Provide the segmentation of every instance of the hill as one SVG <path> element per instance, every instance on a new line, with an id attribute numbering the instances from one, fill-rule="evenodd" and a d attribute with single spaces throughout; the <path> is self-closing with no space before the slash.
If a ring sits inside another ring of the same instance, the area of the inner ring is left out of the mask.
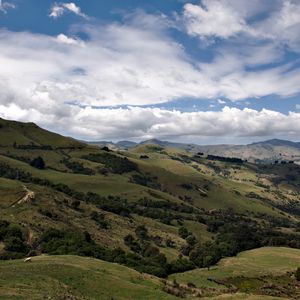
<path id="1" fill-rule="evenodd" d="M 42 146 L 50 146 L 54 148 L 63 148 L 82 147 L 84 143 L 81 143 L 71 138 L 67 138 L 55 133 L 50 132 L 39 127 L 33 123 L 25 123 L 6 120 L 0 118 L 0 132 L 1 142 L 0 146 L 3 147 L 11 146 L 20 147 L 24 146 L 24 145 L 38 148 Z"/>
<path id="2" fill-rule="evenodd" d="M 300 283 L 296 281 L 293 275 L 295 268 L 300 262 L 300 250 L 296 249 L 283 248 L 279 247 L 266 247 L 258 249 L 242 252 L 236 257 L 223 259 L 215 266 L 209 269 L 199 269 L 179 274 L 175 274 L 169 277 L 180 283 L 192 283 L 198 287 L 206 288 L 210 287 L 215 292 L 223 293 L 228 292 L 233 289 L 237 292 L 260 295 L 260 297 L 272 296 L 276 297 L 292 299 L 298 299 L 300 295 L 299 289 Z"/>
<path id="3" fill-rule="evenodd" d="M 300 214 L 299 196 L 300 192 L 300 167 L 294 163 L 278 164 L 259 164 L 202 155 L 175 148 L 148 143 L 137 146 L 127 151 L 111 150 L 84 143 L 46 131 L 31 123 L 27 124 L 2 120 L 0 134 L 0 259 L 6 260 L 44 254 L 53 255 L 74 255 L 91 257 L 113 263 L 117 263 L 135 270 L 165 279 L 172 274 L 214 265 L 222 258 L 236 255 L 242 251 L 271 245 L 300 248 L 299 220 Z M 166 286 L 173 291 L 174 287 Z M 188 288 L 185 293 L 191 294 Z M 179 289 L 175 287 L 175 295 Z"/>
<path id="4" fill-rule="evenodd" d="M 200 153 L 229 157 L 235 157 L 250 161 L 250 162 L 269 163 L 279 160 L 279 161 L 286 160 L 292 160 L 300 163 L 300 142 L 294 142 L 276 139 L 258 142 L 246 145 L 229 145 L 225 144 L 221 145 L 203 145 L 191 144 L 177 143 L 155 139 L 151 139 L 137 143 L 128 141 L 115 143 L 109 142 L 95 142 L 91 144 L 110 147 L 112 149 L 127 150 L 134 149 L 132 148 L 148 145 L 157 145 L 164 148 L 170 148 L 193 153 L 202 152 Z"/>
<path id="5" fill-rule="evenodd" d="M 236 258 L 223 259 L 217 266 L 209 270 L 201 269 L 180 274 L 174 274 L 167 280 L 162 280 L 154 276 L 139 273 L 129 268 L 116 264 L 110 263 L 95 259 L 69 255 L 61 256 L 41 256 L 33 257 L 30 262 L 25 263 L 21 260 L 0 262 L 0 272 L 5 275 L 0 277 L 0 299 L 71 299 L 75 300 L 96 299 L 113 299 L 117 300 L 128 299 L 136 300 L 143 299 L 181 299 L 175 295 L 180 289 L 186 299 L 199 299 L 209 295 L 206 299 L 223 299 L 246 299 L 250 300 L 267 299 L 290 299 L 298 297 L 299 290 L 292 273 L 295 269 L 294 265 L 300 262 L 300 250 L 281 248 L 272 248 L 268 247 L 240 253 Z M 265 285 L 268 280 L 275 282 L 271 289 L 262 289 L 260 281 Z M 229 288 L 229 284 L 234 285 Z"/>
<path id="6" fill-rule="evenodd" d="M 162 289 L 163 285 L 158 278 L 145 274 L 141 274 L 129 268 L 115 264 L 94 259 L 67 255 L 69 256 L 44 256 L 34 257 L 30 263 L 24 263 L 23 260 L 0 262 L 0 272 L 5 275 L 0 277 L 0 299 L 37 299 L 71 299 L 75 300 L 94 299 L 125 299 L 165 299 L 165 300 L 178 298 L 164 292 Z"/>

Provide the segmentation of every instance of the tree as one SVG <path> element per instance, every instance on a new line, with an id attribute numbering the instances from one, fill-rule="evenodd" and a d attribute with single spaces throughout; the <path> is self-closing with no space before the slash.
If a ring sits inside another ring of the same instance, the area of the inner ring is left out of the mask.
<path id="1" fill-rule="evenodd" d="M 189 234 L 188 230 L 184 227 L 183 226 L 179 228 L 178 231 L 179 236 L 184 239 L 188 237 L 189 235 Z"/>
<path id="2" fill-rule="evenodd" d="M 297 281 L 300 281 L 300 267 L 298 267 L 295 273 L 295 278 L 296 276 Z"/>
<path id="3" fill-rule="evenodd" d="M 144 225 L 142 225 L 138 226 L 135 230 L 136 236 L 141 240 L 145 240 L 149 238 L 148 234 L 148 230 L 147 229 Z"/>
<path id="4" fill-rule="evenodd" d="M 210 266 L 211 266 L 213 261 L 213 257 L 208 255 L 209 256 L 205 256 L 203 259 L 203 267 L 207 267 L 208 270 L 210 270 Z"/>
<path id="5" fill-rule="evenodd" d="M 7 238 L 4 242 L 5 246 L 5 248 L 4 248 L 6 251 L 17 252 L 25 253 L 27 251 L 27 247 L 26 246 L 20 238 L 11 236 L 13 237 L 11 237 Z"/>
<path id="6" fill-rule="evenodd" d="M 71 206 L 73 209 L 78 210 L 80 205 L 81 204 L 79 200 L 74 200 L 73 202 L 72 200 Z"/>
<path id="7" fill-rule="evenodd" d="M 135 240 L 133 236 L 130 234 L 129 234 L 125 236 L 124 239 L 125 245 L 129 246 L 132 245 Z"/>
<path id="8" fill-rule="evenodd" d="M 187 245 L 194 246 L 197 242 L 197 240 L 195 236 L 193 235 L 189 235 L 188 237 L 187 235 L 186 242 L 189 244 Z"/>
<path id="9" fill-rule="evenodd" d="M 38 156 L 39 157 L 34 158 L 30 163 L 31 166 L 38 169 L 45 169 L 45 163 L 42 157 Z"/>

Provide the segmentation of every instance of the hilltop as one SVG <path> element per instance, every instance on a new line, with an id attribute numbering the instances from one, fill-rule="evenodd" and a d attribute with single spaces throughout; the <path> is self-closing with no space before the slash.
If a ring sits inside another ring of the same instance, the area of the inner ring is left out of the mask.
<path id="1" fill-rule="evenodd" d="M 82 147 L 84 144 L 74 139 L 61 136 L 61 135 L 48 131 L 39 127 L 34 123 L 25 123 L 13 121 L 5 120 L 0 118 L 0 127 L 1 147 L 18 146 L 29 145 L 39 147 L 44 146 L 50 146 L 53 148 L 63 148 Z"/>
<path id="2" fill-rule="evenodd" d="M 157 145 L 166 148 L 171 148 L 194 153 L 200 152 L 207 154 L 229 157 L 235 157 L 250 161 L 250 162 L 269 163 L 279 160 L 293 160 L 300 163 L 300 142 L 293 142 L 284 140 L 276 139 L 269 140 L 253 143 L 246 145 L 230 145 L 226 144 L 216 145 L 201 145 L 193 144 L 177 143 L 155 139 L 151 139 L 137 143 L 127 141 L 125 142 L 121 141 L 116 143 L 103 141 L 101 142 L 95 142 L 91 143 L 103 146 L 107 146 L 113 149 L 128 150 L 144 145 Z"/>

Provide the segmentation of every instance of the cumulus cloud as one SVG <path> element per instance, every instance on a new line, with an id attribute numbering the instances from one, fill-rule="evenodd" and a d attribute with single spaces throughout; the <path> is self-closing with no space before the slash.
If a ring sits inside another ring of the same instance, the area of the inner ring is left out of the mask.
<path id="1" fill-rule="evenodd" d="M 76 32 L 71 36 L 62 33 L 55 38 L 50 36 L 23 32 L 11 32 L 4 30 L 0 31 L 0 77 L 7 81 L 5 86 L 11 90 L 14 98 L 20 97 L 20 101 L 26 97 L 33 103 L 35 98 L 48 96 L 46 102 L 59 104 L 69 100 L 88 105 L 102 106 L 123 105 L 147 105 L 166 102 L 186 97 L 215 99 L 220 97 L 229 99 L 233 101 L 254 97 L 258 97 L 274 94 L 281 96 L 290 96 L 299 92 L 300 69 L 291 65 L 286 65 L 257 70 L 245 70 L 247 67 L 265 62 L 265 58 L 253 57 L 252 53 L 244 54 L 235 53 L 231 57 L 230 49 L 219 54 L 209 63 L 197 63 L 188 56 L 181 45 L 173 40 L 168 33 L 155 26 L 153 21 L 150 25 L 145 25 L 141 28 L 136 24 L 124 24 L 90 25 L 78 28 L 88 37 L 84 42 L 76 37 Z M 0 102 L 5 97 L 2 92 Z M 274 53 L 273 58 L 278 54 Z"/>
<path id="2" fill-rule="evenodd" d="M 57 39 L 57 42 L 69 45 L 71 45 L 84 46 L 85 45 L 84 41 L 81 40 L 77 38 L 69 37 L 64 34 L 59 34 L 56 39 Z"/>
<path id="3" fill-rule="evenodd" d="M 256 42 L 260 41 L 272 41 L 275 45 L 282 44 L 286 45 L 296 52 L 299 52 L 300 38 L 300 2 L 291 0 L 258 1 L 258 0 L 249 1 L 231 0 L 202 0 L 197 4 L 187 3 L 184 7 L 182 20 L 187 33 L 192 36 L 198 37 L 201 39 L 208 39 L 221 38 L 223 39 L 236 38 L 242 39 L 245 35 L 249 39 L 256 39 Z"/>
<path id="4" fill-rule="evenodd" d="M 82 12 L 80 7 L 79 7 L 74 3 L 73 2 L 69 3 L 65 3 L 59 2 L 61 3 L 56 3 L 53 5 L 49 14 L 49 17 L 51 17 L 55 19 L 62 16 L 66 11 L 73 13 L 77 15 L 86 19 L 88 19 L 88 16 Z"/>
<path id="5" fill-rule="evenodd" d="M 244 19 L 240 16 L 236 10 L 235 10 L 224 1 L 218 0 L 203 0 L 202 4 L 196 5 L 189 3 L 184 6 L 184 19 L 186 27 L 188 34 L 201 37 L 213 36 L 216 37 L 227 38 L 232 36 L 242 31 L 247 29 L 246 23 Z"/>
<path id="6" fill-rule="evenodd" d="M 285 136 L 299 134 L 299 113 L 291 113 L 286 115 L 271 111 L 238 110 L 231 108 L 226 108 L 219 112 L 203 112 L 189 113 L 137 107 L 114 109 L 108 108 L 117 105 L 148 106 L 184 98 L 211 99 L 216 103 L 223 104 L 243 99 L 273 95 L 284 97 L 299 94 L 300 67 L 296 64 L 284 63 L 284 47 L 273 43 L 273 38 L 268 38 L 258 45 L 241 39 L 234 45 L 217 48 L 209 62 L 190 57 L 182 45 L 172 38 L 168 31 L 173 25 L 165 15 L 149 15 L 137 12 L 123 22 L 117 23 L 81 25 L 72 27 L 71 35 L 62 33 L 55 37 L 43 34 L 0 30 L 0 113 L 2 117 L 36 122 L 48 128 L 86 139 L 167 137 L 171 136 L 211 136 L 231 134 L 238 136 L 254 136 L 281 133 Z M 59 3 L 52 8 L 53 18 L 58 17 L 68 10 L 79 15 L 81 9 Z M 242 6 L 237 11 L 236 20 L 244 20 L 256 14 L 259 9 L 254 9 L 247 13 Z M 248 25 L 245 21 L 236 21 L 243 28 L 229 32 L 222 32 L 222 37 L 235 37 L 245 30 Z M 222 0 L 203 1 L 202 13 L 212 13 L 209 5 L 222 5 Z M 77 32 L 83 33 L 86 37 L 84 41 L 78 37 Z M 216 29 L 204 29 L 210 34 Z M 263 26 L 257 23 L 256 31 Z M 227 0 L 233 6 L 234 0 Z"/>
<path id="7" fill-rule="evenodd" d="M 118 139 L 136 138 L 140 139 L 157 138 L 169 138 L 189 136 L 192 137 L 214 137 L 218 136 L 243 137 L 259 137 L 272 136 L 276 131 L 276 134 L 291 138 L 299 136 L 300 132 L 300 113 L 291 112 L 287 115 L 277 112 L 264 109 L 260 111 L 245 108 L 241 109 L 225 107 L 222 111 L 190 112 L 170 111 L 157 108 L 141 108 L 137 107 L 113 109 L 95 109 L 91 107 L 79 108 L 81 107 L 65 107 L 64 109 L 70 110 L 70 114 L 67 114 L 58 120 L 56 115 L 49 113 L 45 119 L 45 115 L 33 108 L 26 110 L 14 104 L 9 104 L 8 106 L 0 105 L 0 116 L 2 117 L 23 120 L 32 120 L 47 127 L 52 126 L 54 119 L 57 125 L 56 130 L 75 136 L 86 139 L 105 139 L 109 138 Z"/>

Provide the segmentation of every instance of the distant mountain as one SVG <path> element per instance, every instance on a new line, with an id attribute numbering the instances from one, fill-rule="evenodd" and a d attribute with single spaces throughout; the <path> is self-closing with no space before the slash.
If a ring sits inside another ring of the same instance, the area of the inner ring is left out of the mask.
<path id="1" fill-rule="evenodd" d="M 117 146 L 129 149 L 136 146 L 137 145 L 139 144 L 131 141 L 120 141 L 116 143 Z"/>
<path id="2" fill-rule="evenodd" d="M 203 146 L 199 148 L 205 153 L 209 153 L 209 154 L 226 156 L 237 157 L 251 161 L 256 162 L 260 161 L 264 162 L 268 162 L 276 160 L 289 160 L 300 161 L 300 143 L 283 140 L 275 139 L 259 142 L 246 145 L 221 145 Z"/>
<path id="3" fill-rule="evenodd" d="M 127 150 L 132 148 L 138 145 L 139 144 L 131 141 L 120 141 L 116 143 L 115 143 L 111 141 L 89 141 L 85 143 L 87 143 L 91 145 L 96 145 L 100 147 L 107 147 L 111 149 L 112 150 Z"/>
<path id="4" fill-rule="evenodd" d="M 128 150 L 135 147 L 143 145 L 158 145 L 165 148 L 174 148 L 185 151 L 192 152 L 202 152 L 205 154 L 209 154 L 230 157 L 235 157 L 240 158 L 254 162 L 271 162 L 275 160 L 291 160 L 300 161 L 300 142 L 294 142 L 285 140 L 275 139 L 252 143 L 247 145 L 232 145 L 228 144 L 212 145 L 199 145 L 191 143 L 190 144 L 169 142 L 156 139 L 151 139 L 138 143 L 127 141 L 122 141 L 117 143 L 107 142 L 97 142 L 96 144 L 110 147 L 111 149 Z"/>
<path id="5" fill-rule="evenodd" d="M 300 149 L 300 142 L 293 142 L 286 140 L 274 139 L 269 140 L 255 143 L 250 144 L 253 145 L 263 145 L 280 146 L 284 146 L 291 147 L 295 148 Z"/>

